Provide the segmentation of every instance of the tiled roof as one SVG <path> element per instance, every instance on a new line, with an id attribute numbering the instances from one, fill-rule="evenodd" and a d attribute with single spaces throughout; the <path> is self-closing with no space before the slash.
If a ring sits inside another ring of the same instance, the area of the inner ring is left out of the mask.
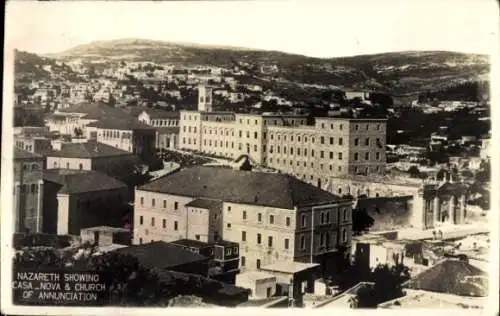
<path id="1" fill-rule="evenodd" d="M 37 154 L 15 147 L 14 148 L 14 159 L 43 159 L 43 157 Z"/>
<path id="2" fill-rule="evenodd" d="M 78 113 L 85 114 L 84 118 L 88 119 L 97 120 L 115 118 L 131 118 L 130 114 L 123 110 L 119 108 L 114 107 L 101 102 L 95 103 L 81 103 L 59 110 L 59 112 L 72 113 Z"/>
<path id="3" fill-rule="evenodd" d="M 149 115 L 151 119 L 169 118 L 176 119 L 180 119 L 180 113 L 178 112 L 168 111 L 160 109 L 154 108 L 146 108 L 142 110 L 147 113 Z"/>
<path id="4" fill-rule="evenodd" d="M 164 242 L 159 241 L 150 243 L 132 246 L 116 250 L 117 253 L 128 254 L 136 257 L 145 268 L 150 268 L 167 269 L 188 263 L 208 260 L 208 258 L 202 255 L 194 253 L 181 247 Z"/>
<path id="5" fill-rule="evenodd" d="M 211 209 L 220 206 L 222 203 L 222 201 L 218 200 L 214 200 L 202 198 L 198 198 L 186 204 L 186 206 L 205 209 Z"/>
<path id="6" fill-rule="evenodd" d="M 178 240 L 170 242 L 170 244 L 172 244 L 185 247 L 191 247 L 200 248 L 209 247 L 210 245 L 209 243 L 197 240 L 185 239 L 181 239 L 179 240 Z"/>
<path id="7" fill-rule="evenodd" d="M 83 158 L 96 158 L 100 157 L 123 156 L 128 156 L 132 155 L 131 153 L 93 140 L 90 140 L 84 143 L 65 143 L 61 145 L 61 150 L 56 150 L 50 153 L 49 157 Z"/>
<path id="8" fill-rule="evenodd" d="M 487 293 L 482 283 L 482 279 L 476 277 L 486 276 L 486 273 L 463 260 L 455 260 L 452 259 L 443 261 L 424 271 L 407 282 L 406 286 L 411 289 L 452 294 L 463 296 L 486 296 Z"/>
<path id="9" fill-rule="evenodd" d="M 49 169 L 43 171 L 43 177 L 44 181 L 52 182 L 60 185 L 61 187 L 57 193 L 66 193 L 71 194 L 88 192 L 108 190 L 126 188 L 127 186 L 122 182 L 105 174 L 99 172 L 86 170 L 58 169 Z"/>
<path id="10" fill-rule="evenodd" d="M 111 117 L 109 118 L 103 118 L 98 121 L 91 123 L 86 126 L 91 127 L 95 127 L 104 129 L 127 130 L 153 130 L 155 128 L 141 122 L 134 118 L 127 118 Z"/>
<path id="11" fill-rule="evenodd" d="M 307 205 L 338 201 L 339 197 L 290 176 L 282 174 L 244 171 L 225 168 L 209 167 L 193 167 L 170 174 L 138 188 L 140 190 L 150 191 L 175 195 L 212 199 L 217 199 L 227 202 L 258 205 L 288 209 L 292 209 L 296 206 Z"/>
<path id="12" fill-rule="evenodd" d="M 73 113 L 82 113 L 86 119 L 97 120 L 87 126 L 102 128 L 122 130 L 147 129 L 153 129 L 151 127 L 138 121 L 138 120 L 129 113 L 120 108 L 116 108 L 100 102 L 95 103 L 82 103 L 60 110 L 60 112 Z"/>

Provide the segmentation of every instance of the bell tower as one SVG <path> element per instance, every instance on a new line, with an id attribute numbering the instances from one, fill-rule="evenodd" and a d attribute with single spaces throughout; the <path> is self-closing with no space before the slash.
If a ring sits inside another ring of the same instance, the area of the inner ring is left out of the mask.
<path id="1" fill-rule="evenodd" d="M 198 111 L 203 112 L 211 112 L 213 111 L 213 107 L 212 88 L 205 85 L 199 85 L 198 88 Z"/>

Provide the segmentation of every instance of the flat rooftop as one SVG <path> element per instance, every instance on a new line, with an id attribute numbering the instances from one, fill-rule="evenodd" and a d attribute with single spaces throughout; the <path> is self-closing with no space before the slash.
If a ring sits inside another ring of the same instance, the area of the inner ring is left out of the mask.
<path id="1" fill-rule="evenodd" d="M 104 226 L 97 226 L 95 227 L 91 227 L 82 229 L 82 231 L 99 232 L 110 232 L 114 233 L 125 232 L 131 232 L 127 229 L 118 227 Z"/>
<path id="2" fill-rule="evenodd" d="M 315 263 L 311 263 L 291 262 L 279 262 L 273 264 L 262 267 L 261 270 L 278 272 L 291 273 L 296 273 L 307 270 L 313 268 L 319 267 L 320 265 Z"/>
<path id="3" fill-rule="evenodd" d="M 246 271 L 248 272 L 244 272 L 237 275 L 237 278 L 242 278 L 252 280 L 254 281 L 259 280 L 273 278 L 275 278 L 276 277 L 272 274 L 266 272 L 258 271 Z"/>

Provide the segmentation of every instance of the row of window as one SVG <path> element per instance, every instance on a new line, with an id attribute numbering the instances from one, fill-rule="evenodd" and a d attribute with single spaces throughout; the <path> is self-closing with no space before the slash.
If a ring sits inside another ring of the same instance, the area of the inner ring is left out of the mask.
<path id="1" fill-rule="evenodd" d="M 381 124 L 375 124 L 374 126 L 373 124 L 374 130 L 380 130 L 381 128 Z M 355 124 L 355 131 L 360 130 L 361 126 L 360 124 Z M 321 128 L 324 129 L 326 128 L 327 124 L 323 122 L 321 124 Z M 365 124 L 365 128 L 364 129 L 368 131 L 369 129 L 370 124 Z M 343 124 L 340 124 L 339 126 L 339 130 L 343 130 Z M 334 129 L 334 125 L 332 122 L 330 125 L 330 129 Z"/>
<path id="2" fill-rule="evenodd" d="M 306 157 L 308 156 L 308 152 L 307 148 L 303 148 L 302 152 L 300 147 L 295 149 L 294 151 L 294 147 L 280 146 L 276 146 L 276 153 L 286 155 L 286 154 L 298 156 L 302 156 Z M 342 160 L 343 158 L 343 154 L 344 153 L 341 152 L 337 153 L 337 160 Z M 319 151 L 319 158 L 325 158 L 325 151 Z M 270 146 L 269 147 L 269 154 L 273 154 L 274 152 L 274 146 L 272 145 Z M 329 155 L 329 159 L 334 159 L 334 152 L 330 150 Z M 310 154 L 311 157 L 315 157 L 315 153 L 314 149 L 311 149 Z"/>
<path id="3" fill-rule="evenodd" d="M 187 132 L 192 133 L 190 132 L 196 133 L 197 131 L 197 127 L 193 126 L 195 127 L 187 126 L 183 126 L 183 132 L 189 131 Z"/>
<path id="4" fill-rule="evenodd" d="M 155 221 L 155 217 L 151 217 L 150 227 L 155 227 L 156 223 Z M 178 231 L 178 222 L 176 221 L 173 222 L 173 227 L 174 231 Z M 167 221 L 166 219 L 162 219 L 162 228 L 167 228 Z M 139 225 L 143 226 L 144 224 L 144 220 L 143 216 L 140 216 L 139 219 Z"/>
<path id="5" fill-rule="evenodd" d="M 268 217 L 268 224 L 275 224 L 275 215 L 271 214 Z M 247 220 L 248 219 L 248 215 L 246 210 L 243 210 L 242 213 L 242 218 L 243 220 Z M 286 226 L 290 226 L 291 224 L 291 219 L 290 217 L 286 217 L 285 220 L 285 224 Z M 262 213 L 257 213 L 257 220 L 258 222 L 262 222 Z M 228 212 L 231 212 L 231 206 L 228 206 L 227 208 Z"/>
<path id="6" fill-rule="evenodd" d="M 57 161 L 54 161 L 53 164 L 53 168 L 56 169 L 58 168 L 58 164 Z M 78 168 L 79 170 L 83 170 L 83 164 L 81 163 L 79 163 Z M 68 161 L 66 164 L 66 169 L 70 169 L 70 164 Z"/>
<path id="7" fill-rule="evenodd" d="M 151 200 L 151 207 L 155 207 L 156 205 L 156 200 L 157 199 L 153 198 Z M 174 201 L 174 210 L 178 210 L 178 202 L 176 201 Z M 144 197 L 140 197 L 140 205 L 143 206 L 144 206 Z M 167 208 L 167 200 L 163 200 L 163 208 Z"/>
<path id="8" fill-rule="evenodd" d="M 370 152 L 365 152 L 364 155 L 365 160 L 370 160 Z M 354 155 L 354 160 L 357 161 L 359 160 L 359 153 L 355 152 Z M 375 158 L 376 160 L 380 160 L 380 152 L 376 152 L 375 154 Z"/>
<path id="9" fill-rule="evenodd" d="M 24 142 L 22 141 L 17 141 L 16 143 L 16 147 L 22 149 L 23 149 L 30 152 L 33 150 L 33 146 L 32 145 L 28 145 L 24 146 Z"/>
<path id="10" fill-rule="evenodd" d="M 128 139 L 132 138 L 132 133 L 128 132 L 122 132 L 110 130 L 103 130 L 102 133 L 99 134 L 99 136 L 103 136 L 105 138 L 123 138 Z"/>
<path id="11" fill-rule="evenodd" d="M 268 236 L 267 242 L 267 246 L 270 248 L 273 248 L 274 246 L 274 240 L 273 236 Z M 283 243 L 283 249 L 288 250 L 290 246 L 290 241 L 288 238 L 284 238 Z M 256 236 L 256 241 L 257 245 L 261 245 L 262 243 L 262 234 L 258 233 Z M 246 231 L 242 231 L 241 234 L 241 241 L 243 242 L 247 242 L 247 235 Z"/>
<path id="12" fill-rule="evenodd" d="M 178 126 L 178 121 L 176 120 L 152 120 L 151 123 L 154 126 Z"/>
<path id="13" fill-rule="evenodd" d="M 33 171 L 40 170 L 40 166 L 38 164 L 34 163 L 35 164 L 24 163 L 23 165 L 22 163 L 22 167 L 23 171 Z"/>
<path id="14" fill-rule="evenodd" d="M 319 224 L 327 224 L 331 223 L 330 219 L 330 211 L 320 211 L 319 214 L 320 214 L 319 219 Z M 306 214 L 301 214 L 301 219 L 300 224 L 301 222 L 301 227 L 308 227 L 307 216 Z M 349 219 L 349 210 L 347 209 L 343 209 L 341 210 L 343 218 L 342 216 L 343 221 L 348 221 Z"/>
<path id="15" fill-rule="evenodd" d="M 24 185 L 20 186 L 20 193 L 34 193 L 32 194 L 38 193 L 38 185 L 34 184 L 29 185 L 23 184 Z M 14 195 L 15 193 L 15 186 L 14 188 Z"/>

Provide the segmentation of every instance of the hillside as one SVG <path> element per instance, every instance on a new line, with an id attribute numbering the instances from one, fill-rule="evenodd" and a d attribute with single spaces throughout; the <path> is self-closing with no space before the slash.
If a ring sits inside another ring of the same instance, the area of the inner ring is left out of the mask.
<path id="1" fill-rule="evenodd" d="M 149 61 L 157 63 L 166 63 L 192 65 L 209 65 L 225 67 L 232 67 L 236 65 L 260 77 L 273 78 L 280 82 L 290 82 L 310 84 L 330 85 L 355 89 L 372 89 L 388 91 L 394 94 L 415 94 L 429 90 L 435 90 L 469 81 L 475 81 L 485 78 L 489 71 L 489 61 L 487 56 L 443 51 L 415 52 L 402 52 L 324 59 L 273 51 L 267 51 L 228 47 L 206 46 L 194 44 L 175 43 L 138 39 L 124 39 L 120 40 L 93 42 L 89 44 L 81 45 L 60 53 L 47 56 L 62 61 L 100 61 L 104 63 L 122 61 Z M 277 70 L 273 74 L 261 72 L 262 66 L 276 66 Z"/>
<path id="2" fill-rule="evenodd" d="M 73 72 L 70 67 L 65 64 L 64 62 L 30 53 L 17 50 L 15 50 L 15 62 L 14 66 L 15 76 L 15 81 L 17 84 L 22 83 L 28 83 L 34 80 L 47 80 L 56 77 L 63 77 L 67 78 L 72 76 Z"/>

